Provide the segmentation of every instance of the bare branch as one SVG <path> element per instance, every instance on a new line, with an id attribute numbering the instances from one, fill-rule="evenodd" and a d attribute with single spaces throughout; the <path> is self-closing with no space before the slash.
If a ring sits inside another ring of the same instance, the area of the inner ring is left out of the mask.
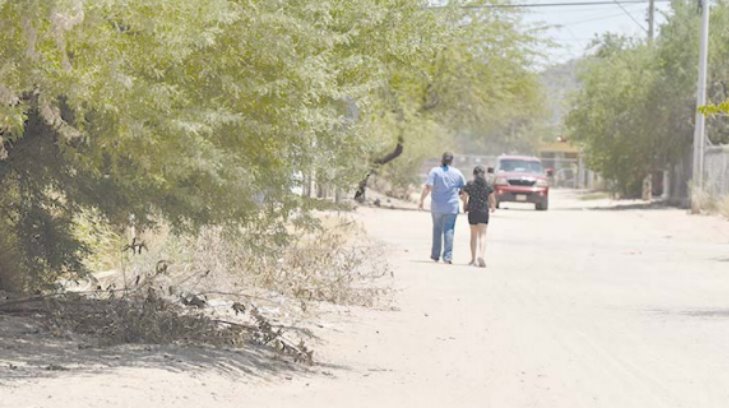
<path id="1" fill-rule="evenodd" d="M 83 137 L 83 134 L 76 128 L 68 124 L 61 116 L 60 111 L 57 107 L 53 106 L 46 102 L 41 102 L 38 108 L 39 114 L 44 121 L 51 127 L 67 142 L 73 142 Z"/>

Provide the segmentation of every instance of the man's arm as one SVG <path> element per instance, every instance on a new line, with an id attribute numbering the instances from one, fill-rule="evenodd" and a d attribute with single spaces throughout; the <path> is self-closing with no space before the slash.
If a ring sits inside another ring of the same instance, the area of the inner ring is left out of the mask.
<path id="1" fill-rule="evenodd" d="M 424 201 L 430 193 L 432 189 L 432 185 L 426 184 L 423 189 L 421 195 L 420 201 L 419 204 L 419 209 L 423 209 L 424 207 Z"/>
<path id="2" fill-rule="evenodd" d="M 461 199 L 464 212 L 468 212 L 468 201 L 470 200 L 470 196 L 468 195 L 468 191 L 467 184 L 466 180 L 462 173 L 459 170 L 460 178 L 460 183 L 459 190 L 460 188 L 459 194 Z"/>
<path id="3" fill-rule="evenodd" d="M 496 204 L 495 195 L 492 191 L 489 195 L 489 205 L 491 212 L 495 212 L 496 208 Z"/>
<path id="4" fill-rule="evenodd" d="M 433 185 L 435 181 L 435 169 L 432 169 L 428 174 L 426 182 L 422 191 L 420 200 L 419 205 L 419 209 L 424 209 L 424 204 L 425 198 L 431 193 Z"/>

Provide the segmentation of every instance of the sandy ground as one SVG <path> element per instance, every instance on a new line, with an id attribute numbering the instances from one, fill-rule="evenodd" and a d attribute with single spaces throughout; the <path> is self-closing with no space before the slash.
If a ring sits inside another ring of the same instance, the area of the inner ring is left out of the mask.
<path id="1" fill-rule="evenodd" d="M 390 259 L 395 271 L 397 311 L 344 309 L 326 315 L 317 333 L 326 341 L 318 347 L 320 364 L 308 370 L 273 361 L 259 352 L 233 353 L 211 350 L 187 350 L 141 347 L 124 350 L 96 350 L 90 354 L 71 343 L 33 344 L 32 332 L 19 340 L 0 342 L 0 407 L 402 407 L 691 407 L 726 407 L 729 401 L 729 223 L 712 217 L 686 215 L 683 210 L 619 208 L 606 201 L 580 201 L 558 191 L 547 213 L 519 207 L 498 211 L 489 228 L 488 269 L 468 267 L 466 217 L 458 220 L 454 266 L 428 262 L 430 219 L 425 212 L 362 209 L 358 212 L 371 234 L 391 246 Z M 69 371 L 33 371 L 27 368 L 59 363 Z M 26 346 L 42 350 L 31 357 L 22 352 Z M 6 334 L 11 322 L 0 322 Z M 13 360 L 19 368 L 6 367 Z"/>

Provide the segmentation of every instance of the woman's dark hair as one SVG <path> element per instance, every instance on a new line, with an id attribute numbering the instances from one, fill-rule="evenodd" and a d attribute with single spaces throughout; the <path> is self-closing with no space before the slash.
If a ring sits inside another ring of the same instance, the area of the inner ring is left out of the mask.
<path id="1" fill-rule="evenodd" d="M 474 168 L 473 173 L 475 180 L 476 183 L 482 185 L 486 185 L 487 181 L 485 177 L 486 171 L 481 165 L 479 165 Z"/>

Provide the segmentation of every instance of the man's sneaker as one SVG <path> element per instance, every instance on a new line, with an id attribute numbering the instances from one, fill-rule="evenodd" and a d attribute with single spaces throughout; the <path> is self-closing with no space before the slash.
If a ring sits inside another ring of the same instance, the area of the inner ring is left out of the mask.
<path id="1" fill-rule="evenodd" d="M 439 262 L 439 258 L 437 258 L 431 257 L 431 259 L 435 262 Z"/>

